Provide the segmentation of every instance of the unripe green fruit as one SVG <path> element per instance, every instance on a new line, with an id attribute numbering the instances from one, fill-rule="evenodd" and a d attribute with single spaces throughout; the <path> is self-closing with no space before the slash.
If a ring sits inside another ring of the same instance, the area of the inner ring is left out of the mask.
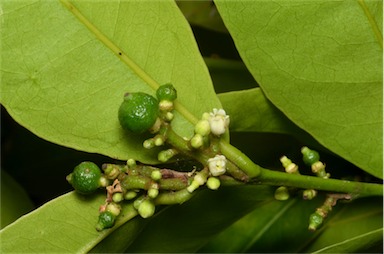
<path id="1" fill-rule="evenodd" d="M 155 123 L 158 116 L 159 109 L 158 102 L 154 97 L 148 94 L 140 92 L 135 93 L 131 93 L 126 95 L 119 109 L 118 116 L 121 126 L 125 129 L 135 133 L 142 133 L 146 131 L 152 127 Z"/>
<path id="2" fill-rule="evenodd" d="M 156 95 L 159 101 L 165 100 L 170 101 L 174 101 L 177 97 L 177 92 L 173 85 L 169 83 L 167 84 L 162 85 L 157 89 L 156 94 Z"/>
<path id="3" fill-rule="evenodd" d="M 314 231 L 322 224 L 324 219 L 323 218 L 321 215 L 315 212 L 316 213 L 311 214 L 310 217 L 309 221 L 309 225 L 308 229 L 312 231 Z"/>
<path id="4" fill-rule="evenodd" d="M 318 152 L 315 151 L 310 149 L 307 147 L 303 147 L 301 150 L 301 151 L 303 155 L 303 161 L 306 165 L 310 166 L 315 163 L 319 161 L 320 157 Z"/>
<path id="5" fill-rule="evenodd" d="M 90 194 L 92 193 L 101 186 L 100 181 L 102 175 L 99 167 L 95 163 L 91 162 L 83 162 L 76 166 L 73 171 L 67 178 L 68 180 L 77 192 L 81 194 Z"/>
<path id="6" fill-rule="evenodd" d="M 116 217 L 114 214 L 109 211 L 105 211 L 100 213 L 98 222 L 96 226 L 96 228 L 99 232 L 100 231 L 106 228 L 110 228 L 114 226 L 115 221 Z"/>

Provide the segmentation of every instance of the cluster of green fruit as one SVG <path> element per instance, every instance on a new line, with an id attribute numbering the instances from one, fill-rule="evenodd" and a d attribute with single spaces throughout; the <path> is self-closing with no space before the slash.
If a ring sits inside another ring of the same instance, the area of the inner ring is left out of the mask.
<path id="1" fill-rule="evenodd" d="M 99 231 L 113 226 L 117 217 L 121 211 L 121 202 L 125 200 L 133 200 L 133 206 L 143 218 L 151 217 L 155 211 L 155 205 L 163 203 L 167 204 L 184 202 L 196 189 L 203 185 L 213 190 L 219 189 L 220 183 L 219 176 L 226 174 L 227 162 L 225 156 L 218 154 L 217 148 L 211 149 L 215 142 L 210 142 L 211 138 L 216 142 L 228 127 L 229 119 L 224 110 L 214 109 L 212 113 L 205 113 L 202 119 L 195 125 L 195 134 L 189 141 L 177 135 L 173 135 L 173 139 L 179 140 L 179 144 L 175 146 L 169 142 L 169 137 L 173 132 L 170 123 L 173 119 L 174 102 L 178 95 L 172 84 L 166 84 L 159 87 L 156 92 L 156 98 L 146 93 L 138 92 L 125 94 L 124 99 L 118 111 L 118 117 L 121 127 L 131 133 L 140 134 L 147 132 L 151 133 L 155 136 L 143 142 L 143 147 L 149 149 L 158 146 L 163 146 L 167 141 L 171 148 L 159 152 L 158 157 L 159 162 L 165 162 L 181 151 L 186 155 L 193 155 L 200 163 L 204 164 L 202 170 L 195 172 L 181 172 L 168 169 L 160 169 L 152 166 L 137 164 L 135 160 L 131 159 L 124 165 L 104 164 L 101 169 L 95 164 L 91 162 L 84 162 L 78 165 L 71 174 L 66 177 L 68 181 L 78 193 L 85 195 L 93 193 L 99 188 L 104 188 L 108 191 L 105 204 L 100 206 L 99 220 L 96 227 Z M 184 143 L 184 148 L 180 148 L 180 143 Z M 180 195 L 181 199 L 176 199 L 178 192 Z M 167 193 L 169 196 L 171 201 L 167 201 Z"/>

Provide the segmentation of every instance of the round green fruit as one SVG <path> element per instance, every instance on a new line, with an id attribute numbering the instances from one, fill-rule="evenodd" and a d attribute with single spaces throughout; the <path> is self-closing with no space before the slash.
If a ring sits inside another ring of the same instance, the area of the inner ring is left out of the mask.
<path id="1" fill-rule="evenodd" d="M 177 97 L 177 92 L 173 85 L 169 83 L 168 84 L 162 85 L 157 89 L 156 94 L 157 97 L 159 101 L 166 100 L 170 101 L 174 101 Z"/>
<path id="2" fill-rule="evenodd" d="M 104 229 L 113 227 L 115 222 L 116 216 L 112 213 L 109 211 L 105 211 L 100 213 L 97 225 L 96 224 L 96 228 L 99 232 L 100 231 Z"/>
<path id="3" fill-rule="evenodd" d="M 73 172 L 69 175 L 68 180 L 72 185 L 77 192 L 81 194 L 90 194 L 92 193 L 100 187 L 100 179 L 102 175 L 100 168 L 94 163 L 92 162 L 82 162 L 77 166 L 75 167 Z"/>
<path id="4" fill-rule="evenodd" d="M 118 116 L 121 126 L 125 129 L 135 133 L 142 133 L 146 131 L 152 127 L 155 123 L 158 116 L 159 109 L 158 102 L 154 97 L 148 94 L 140 92 L 135 93 L 130 93 L 125 96 L 124 100 L 119 109 Z"/>

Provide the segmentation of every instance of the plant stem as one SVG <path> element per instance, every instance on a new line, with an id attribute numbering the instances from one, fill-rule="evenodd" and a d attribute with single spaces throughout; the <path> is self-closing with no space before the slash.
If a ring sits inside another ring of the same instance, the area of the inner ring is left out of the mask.
<path id="1" fill-rule="evenodd" d="M 324 179 L 319 177 L 294 174 L 289 174 L 266 169 L 261 169 L 261 174 L 254 179 L 256 183 L 263 184 L 267 184 L 279 186 L 287 186 L 308 189 L 313 189 L 327 191 L 349 193 L 355 197 L 374 196 L 383 196 L 383 186 L 380 184 L 357 182 L 349 181 L 345 180 L 331 179 Z"/>
<path id="2" fill-rule="evenodd" d="M 226 158 L 233 162 L 236 165 L 242 170 L 251 178 L 257 177 L 260 173 L 261 171 L 261 167 L 252 162 L 246 155 L 236 148 L 225 141 L 221 139 L 220 144 L 221 153 L 226 156 Z"/>
<path id="3" fill-rule="evenodd" d="M 325 179 L 318 177 L 284 173 L 262 168 L 251 160 L 242 152 L 224 140 L 220 140 L 220 150 L 222 154 L 238 168 L 244 172 L 250 179 L 250 181 L 260 184 L 266 184 L 280 186 L 286 186 L 307 189 L 312 189 L 336 192 L 349 193 L 355 197 L 372 196 L 383 196 L 383 186 L 380 184 L 367 183 L 333 179 Z M 168 138 L 167 142 L 179 150 L 186 155 L 192 157 L 205 164 L 209 156 L 198 150 L 193 150 L 189 147 L 188 142 L 183 139 L 169 127 L 166 131 L 167 137 Z"/>
<path id="4" fill-rule="evenodd" d="M 220 144 L 222 153 L 242 170 L 250 176 L 255 181 L 260 184 L 267 184 L 279 186 L 286 186 L 309 189 L 338 192 L 349 193 L 353 195 L 361 197 L 364 196 L 383 196 L 383 186 L 380 184 L 367 183 L 333 179 L 325 179 L 318 177 L 284 173 L 262 168 L 253 162 L 244 154 L 236 148 L 224 141 L 221 141 Z"/>

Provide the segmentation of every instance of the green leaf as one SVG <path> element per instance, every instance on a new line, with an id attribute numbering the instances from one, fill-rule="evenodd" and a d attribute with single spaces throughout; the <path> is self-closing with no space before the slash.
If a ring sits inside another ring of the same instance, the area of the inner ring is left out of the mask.
<path id="1" fill-rule="evenodd" d="M 296 126 L 270 102 L 267 99 L 260 88 L 255 88 L 246 90 L 230 92 L 219 94 L 219 98 L 225 110 L 231 117 L 231 123 L 230 127 L 231 131 L 246 132 L 246 131 L 259 132 L 267 132 L 291 134 L 303 134 L 303 132 Z"/>
<path id="2" fill-rule="evenodd" d="M 349 239 L 344 241 L 324 248 L 312 253 L 342 253 L 340 252 L 349 253 L 354 253 L 366 250 L 366 248 L 380 251 L 382 248 L 382 244 L 383 234 L 383 229 L 378 229 Z"/>
<path id="3" fill-rule="evenodd" d="M 113 229 L 105 230 L 100 233 L 96 231 L 95 226 L 97 221 L 99 205 L 104 203 L 105 196 L 101 195 L 90 197 L 84 197 L 72 192 L 70 192 L 45 204 L 39 208 L 21 218 L 1 231 L 1 248 L 2 252 L 16 252 L 20 253 L 24 252 L 33 253 L 56 253 L 60 252 L 75 253 L 85 253 L 96 244 L 108 235 Z M 129 219 L 134 217 L 138 213 L 129 205 L 123 207 L 123 216 L 119 218 L 124 218 L 117 221 L 117 227 Z"/>
<path id="4" fill-rule="evenodd" d="M 180 206 L 178 205 L 172 206 L 152 219 L 145 229 L 140 233 L 136 240 L 125 252 L 136 253 L 143 252 L 147 253 L 154 252 L 177 253 L 190 253 L 195 252 L 204 245 L 217 234 L 243 216 L 265 203 L 273 199 L 273 190 L 270 186 L 252 185 L 224 187 L 216 191 L 206 189 L 198 193 L 190 200 Z"/>
<path id="5" fill-rule="evenodd" d="M 114 230 L 120 226 L 126 221 L 135 217 L 137 213 L 131 205 L 124 206 L 122 213 L 117 221 L 114 228 L 100 232 L 97 232 L 95 228 L 98 216 L 98 209 L 105 199 L 104 195 L 100 195 L 93 197 L 84 197 L 72 192 L 70 192 L 45 204 L 27 215 L 23 216 L 12 224 L 0 231 L 1 243 L 1 252 L 6 253 L 16 252 L 19 253 L 56 253 L 60 252 L 73 253 L 86 253 L 99 242 Z M 126 235 L 126 242 L 129 238 L 135 235 Z"/>
<path id="6" fill-rule="evenodd" d="M 178 99 L 175 106 L 180 113 L 176 115 L 173 125 L 176 132 L 183 136 L 191 136 L 194 132 L 192 122 L 204 112 L 209 111 L 214 107 L 220 107 L 220 103 L 215 95 L 207 69 L 200 55 L 189 26 L 174 2 L 170 1 L 139 2 L 135 1 L 72 1 L 32 1 L 6 1 L 2 3 L 2 61 L 1 78 L 2 88 L 0 100 L 14 119 L 37 135 L 52 142 L 84 151 L 99 153 L 115 158 L 123 159 L 134 158 L 143 162 L 156 162 L 152 153 L 143 152 L 142 143 L 143 137 L 127 134 L 121 130 L 117 117 L 117 112 L 125 92 L 133 92 L 140 91 L 154 94 L 154 90 L 160 84 L 172 82 L 178 90 Z"/>
<path id="7" fill-rule="evenodd" d="M 290 119 L 330 150 L 376 177 L 382 177 L 382 54 L 381 33 L 382 1 L 308 1 L 277 1 L 216 1 L 217 8 L 233 38 L 243 60 L 263 90 L 267 98 Z"/>
<path id="8" fill-rule="evenodd" d="M 374 251 L 382 242 L 382 237 L 378 237 L 378 234 L 382 234 L 382 203 L 379 199 L 371 198 L 363 199 L 344 204 L 340 203 L 335 206 L 326 219 L 323 226 L 317 232 L 312 232 L 308 231 L 308 219 L 310 214 L 314 212 L 316 208 L 320 206 L 324 199 L 320 196 L 314 200 L 308 201 L 301 201 L 297 198 L 286 201 L 273 201 L 266 203 L 238 221 L 230 227 L 222 232 L 214 239 L 199 251 L 206 253 L 211 251 L 220 252 L 229 252 L 233 253 L 246 252 L 252 252 L 297 253 L 301 252 L 310 253 L 314 251 L 325 251 L 329 248 L 331 253 L 348 253 L 352 251 L 366 252 L 370 249 Z M 352 239 L 361 240 L 352 244 Z M 364 238 L 368 242 L 363 242 Z"/>
<path id="9" fill-rule="evenodd" d="M 231 91 L 236 90 L 241 90 L 253 88 L 258 85 L 246 67 L 242 62 L 238 61 L 216 58 L 203 58 L 209 70 L 215 89 L 216 93 L 222 93 Z"/>
<path id="10" fill-rule="evenodd" d="M 0 222 L 1 222 L 0 228 L 3 228 L 17 219 L 24 214 L 30 212 L 34 207 L 34 205 L 23 188 L 4 170 L 1 170 L 1 218 Z M 17 200 L 17 202 L 14 201 Z"/>
<path id="11" fill-rule="evenodd" d="M 2 241 L 1 252 L 55 253 L 60 252 L 74 253 L 99 252 L 122 252 L 126 249 L 136 252 L 145 252 L 158 251 L 169 252 L 194 251 L 198 249 L 216 234 L 244 215 L 251 211 L 256 207 L 272 198 L 271 188 L 267 186 L 234 186 L 232 187 L 224 187 L 217 191 L 205 190 L 200 192 L 188 202 L 181 205 L 176 205 L 165 208 L 150 219 L 143 219 L 135 217 L 137 213 L 131 205 L 124 204 L 122 212 L 113 228 L 98 233 L 95 228 L 97 220 L 99 206 L 104 203 L 105 196 L 101 195 L 89 197 L 81 196 L 73 192 L 64 195 L 49 202 L 0 231 Z"/>

